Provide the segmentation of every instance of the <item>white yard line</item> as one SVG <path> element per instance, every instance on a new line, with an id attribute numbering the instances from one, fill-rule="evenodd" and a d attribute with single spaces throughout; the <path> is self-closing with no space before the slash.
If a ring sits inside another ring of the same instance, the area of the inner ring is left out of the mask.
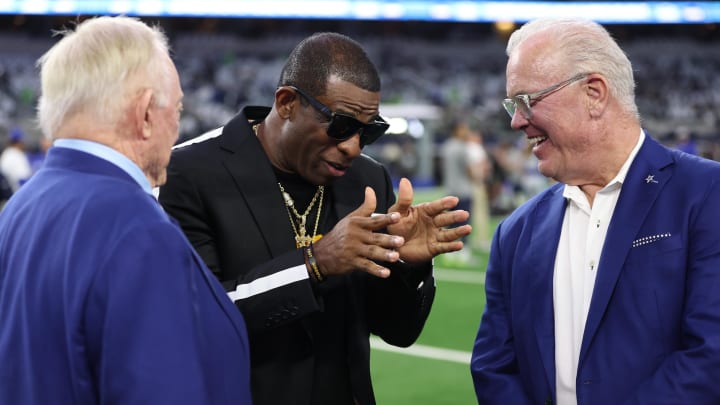
<path id="1" fill-rule="evenodd" d="M 370 336 L 370 344 L 372 349 L 403 354 L 418 357 L 447 361 L 469 365 L 471 356 L 470 352 L 435 347 L 417 344 L 404 348 L 393 346 L 386 343 L 376 336 Z M 440 268 L 436 268 L 434 273 L 435 279 L 440 281 L 484 285 L 485 279 L 485 272 L 459 270 Z"/>
<path id="2" fill-rule="evenodd" d="M 447 361 L 469 365 L 471 356 L 471 353 L 462 351 L 415 344 L 407 348 L 402 348 L 390 345 L 386 343 L 376 336 L 370 336 L 370 342 L 372 349 L 397 353 L 418 357 Z"/>

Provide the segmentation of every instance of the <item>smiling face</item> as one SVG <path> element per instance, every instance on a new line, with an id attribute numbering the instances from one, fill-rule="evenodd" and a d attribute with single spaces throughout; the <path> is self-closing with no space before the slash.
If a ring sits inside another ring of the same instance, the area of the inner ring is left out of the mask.
<path id="1" fill-rule="evenodd" d="M 359 156 L 362 150 L 358 133 L 343 141 L 334 140 L 327 135 L 328 119 L 311 105 L 302 101 L 301 95 L 288 87 L 278 91 L 287 91 L 286 97 L 280 97 L 284 102 L 291 103 L 288 115 L 283 124 L 278 144 L 270 147 L 275 149 L 270 155 L 273 164 L 281 170 L 298 174 L 309 182 L 318 185 L 328 184 L 345 174 L 355 158 Z M 320 102 L 329 107 L 331 111 L 348 114 L 365 123 L 371 122 L 379 113 L 380 93 L 367 91 L 345 81 L 332 78 L 328 82 L 325 95 L 315 97 Z"/>
<path id="2" fill-rule="evenodd" d="M 588 176 L 592 176 L 593 152 L 598 151 L 587 106 L 586 91 L 587 79 L 584 78 L 571 83 L 535 102 L 531 102 L 532 118 L 528 118 L 518 110 L 512 117 L 511 125 L 513 129 L 524 131 L 534 154 L 538 160 L 538 169 L 543 175 L 568 184 L 579 185 L 588 180 Z M 539 34 L 520 45 L 510 56 L 506 70 L 506 90 L 509 97 L 537 92 L 573 77 L 577 73 L 563 63 L 562 53 L 547 43 L 543 34 Z"/>

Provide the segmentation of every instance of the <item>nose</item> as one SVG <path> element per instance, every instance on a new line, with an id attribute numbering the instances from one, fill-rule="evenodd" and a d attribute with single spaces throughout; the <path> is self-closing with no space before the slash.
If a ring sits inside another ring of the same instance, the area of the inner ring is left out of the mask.
<path id="1" fill-rule="evenodd" d="M 527 126 L 529 123 L 528 119 L 525 116 L 520 110 L 521 109 L 516 109 L 511 119 L 510 125 L 512 129 L 516 130 L 520 130 Z"/>
<path id="2" fill-rule="evenodd" d="M 349 138 L 344 140 L 337 143 L 337 148 L 345 155 L 349 157 L 356 157 L 360 155 L 362 151 L 362 148 L 360 144 L 360 136 L 359 132 Z"/>

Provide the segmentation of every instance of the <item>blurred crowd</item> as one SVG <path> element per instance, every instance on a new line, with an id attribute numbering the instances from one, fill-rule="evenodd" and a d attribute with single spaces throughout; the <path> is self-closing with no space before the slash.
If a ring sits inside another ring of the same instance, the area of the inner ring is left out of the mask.
<path id="1" fill-rule="evenodd" d="M 445 37 L 440 40 L 399 36 L 348 33 L 361 41 L 380 69 L 383 83 L 383 105 L 430 105 L 443 112 L 439 118 L 424 121 L 424 135 L 432 140 L 432 185 L 443 185 L 441 145 L 450 137 L 453 123 L 460 117 L 474 130 L 481 134 L 489 168 L 483 182 L 487 186 L 488 209 L 494 214 L 506 213 L 545 186 L 547 181 L 536 173 L 533 157 L 521 136 L 510 129 L 508 119 L 499 102 L 505 97 L 504 81 L 505 45 L 503 37 L 489 33 L 483 38 Z M 667 37 L 626 35 L 623 41 L 636 70 L 637 100 L 644 126 L 654 137 L 708 158 L 720 160 L 720 62 L 720 41 L 701 40 L 679 36 Z M 172 33 L 172 46 L 185 95 L 180 142 L 216 127 L 236 114 L 238 106 L 249 104 L 268 105 L 284 58 L 303 34 L 250 35 L 197 31 Z M 13 137 L 22 137 L 24 151 L 37 166 L 46 147 L 34 121 L 39 86 L 35 60 L 54 43 L 49 34 L 32 36 L 19 32 L 0 33 L 0 133 L 0 150 L 11 147 Z M 426 156 L 418 153 L 418 134 L 389 135 L 365 152 L 387 164 L 396 178 L 403 176 L 413 179 Z"/>

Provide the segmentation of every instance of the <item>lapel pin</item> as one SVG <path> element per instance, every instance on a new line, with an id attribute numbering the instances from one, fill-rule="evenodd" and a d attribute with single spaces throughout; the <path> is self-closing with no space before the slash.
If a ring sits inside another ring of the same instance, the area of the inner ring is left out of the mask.
<path id="1" fill-rule="evenodd" d="M 654 175 L 649 175 L 645 178 L 646 184 L 653 183 L 657 183 L 659 182 L 654 179 Z"/>

